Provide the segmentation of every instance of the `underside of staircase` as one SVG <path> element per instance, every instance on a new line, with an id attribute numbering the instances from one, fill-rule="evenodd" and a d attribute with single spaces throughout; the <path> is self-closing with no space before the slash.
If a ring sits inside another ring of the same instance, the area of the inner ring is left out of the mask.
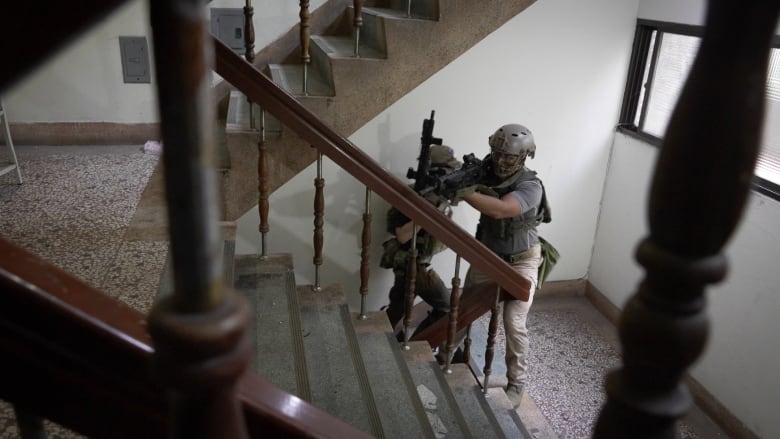
<path id="1" fill-rule="evenodd" d="M 429 0 L 412 2 L 411 14 L 407 17 L 405 0 L 368 0 L 362 10 L 363 24 L 360 33 L 359 58 L 354 55 L 352 1 L 330 0 L 312 13 L 311 63 L 308 69 L 308 94 L 302 92 L 303 67 L 297 42 L 298 26 L 257 54 L 254 64 L 336 131 L 347 137 L 424 81 L 532 4 L 536 0 Z M 220 119 L 226 126 L 226 153 L 221 165 L 222 179 L 223 220 L 233 221 L 258 204 L 257 144 L 260 139 L 260 109 L 253 110 L 254 125 L 250 124 L 250 114 L 245 100 L 236 91 L 221 96 Z M 316 160 L 317 152 L 292 132 L 267 115 L 265 121 L 265 139 L 269 154 L 269 190 L 273 192 Z M 217 91 L 227 88 L 222 84 L 217 86 Z"/>

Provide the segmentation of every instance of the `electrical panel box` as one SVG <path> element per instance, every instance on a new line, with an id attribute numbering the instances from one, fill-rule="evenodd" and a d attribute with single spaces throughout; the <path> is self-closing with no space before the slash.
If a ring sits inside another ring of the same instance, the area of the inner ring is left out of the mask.
<path id="1" fill-rule="evenodd" d="M 244 33 L 244 21 L 245 21 L 243 8 L 211 8 L 210 31 L 215 36 L 238 54 L 242 54 L 245 50 Z"/>
<path id="2" fill-rule="evenodd" d="M 150 83 L 150 69 L 148 47 L 146 37 L 138 37 L 120 36 L 119 39 L 123 73 L 125 83 Z"/>

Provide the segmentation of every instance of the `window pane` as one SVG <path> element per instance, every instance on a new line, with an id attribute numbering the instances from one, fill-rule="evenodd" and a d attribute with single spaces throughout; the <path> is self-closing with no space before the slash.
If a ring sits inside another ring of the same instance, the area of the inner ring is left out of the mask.
<path id="1" fill-rule="evenodd" d="M 668 122 L 684 83 L 695 57 L 701 38 L 677 34 L 663 33 L 661 38 L 658 57 L 650 92 L 646 114 L 642 130 L 659 138 L 663 138 Z"/>
<path id="2" fill-rule="evenodd" d="M 643 73 L 642 86 L 640 90 L 640 95 L 638 101 L 637 110 L 634 119 L 634 126 L 640 128 L 642 111 L 640 109 L 644 108 L 644 101 L 646 97 L 651 64 L 649 59 L 645 61 L 645 68 Z M 652 57 L 656 41 L 658 34 L 658 30 L 653 30 L 651 34 L 648 53 L 648 58 Z"/>
<path id="3" fill-rule="evenodd" d="M 777 184 L 780 184 L 780 49 L 773 49 L 771 55 L 768 76 L 766 96 L 766 110 L 762 141 L 762 151 L 760 155 L 756 169 L 756 175 Z"/>

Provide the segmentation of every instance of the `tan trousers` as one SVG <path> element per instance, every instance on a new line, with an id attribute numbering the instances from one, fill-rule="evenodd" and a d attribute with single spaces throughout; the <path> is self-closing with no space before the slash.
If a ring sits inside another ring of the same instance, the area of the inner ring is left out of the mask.
<path id="1" fill-rule="evenodd" d="M 527 378 L 527 354 L 529 346 L 528 330 L 526 325 L 528 313 L 532 304 L 534 295 L 538 281 L 538 269 L 542 260 L 540 244 L 528 249 L 526 257 L 512 265 L 515 271 L 531 281 L 529 301 L 513 300 L 503 302 L 503 321 L 506 338 L 506 351 L 505 360 L 507 368 L 507 379 L 509 385 L 524 385 Z M 469 268 L 464 285 L 464 292 L 477 285 L 494 282 L 491 278 L 476 270 Z"/>

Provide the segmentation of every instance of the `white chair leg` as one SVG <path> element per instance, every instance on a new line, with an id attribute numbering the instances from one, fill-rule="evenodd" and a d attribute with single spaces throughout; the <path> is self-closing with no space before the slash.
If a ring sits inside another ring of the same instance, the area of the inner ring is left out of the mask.
<path id="1" fill-rule="evenodd" d="M 13 143 L 10 131 L 7 114 L 2 98 L 0 96 L 0 116 L 3 121 L 3 135 L 6 144 L 9 148 L 12 162 L 8 165 L 0 168 L 0 175 L 15 169 L 17 174 L 18 183 L 22 185 L 23 179 Z"/>

